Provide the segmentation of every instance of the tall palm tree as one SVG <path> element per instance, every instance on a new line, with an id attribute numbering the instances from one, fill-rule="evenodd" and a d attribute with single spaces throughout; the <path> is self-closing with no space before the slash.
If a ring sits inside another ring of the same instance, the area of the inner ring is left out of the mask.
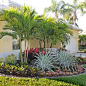
<path id="1" fill-rule="evenodd" d="M 79 12 L 78 12 L 76 11 L 80 11 L 80 13 L 82 13 L 83 15 L 86 11 L 84 11 L 84 7 L 86 7 L 85 2 L 86 4 L 86 1 L 82 2 L 80 3 L 82 4 L 78 4 L 78 0 L 73 0 L 73 5 L 70 5 L 69 7 L 71 10 L 71 12 L 70 12 L 72 16 L 74 24 L 74 25 L 78 25 L 76 24 L 76 20 L 77 18 L 78 20 L 77 15 Z M 71 16 L 70 15 L 70 17 L 71 17 Z"/>
<path id="2" fill-rule="evenodd" d="M 26 48 L 26 40 L 30 41 L 29 40 L 31 37 L 32 39 L 32 34 L 33 30 L 31 29 L 35 28 L 36 24 L 36 18 L 39 16 L 35 16 L 35 11 L 29 7 L 22 6 L 24 7 L 22 9 L 21 7 L 18 11 L 17 7 L 15 10 L 15 8 L 11 8 L 8 10 L 3 10 L 3 13 L 2 11 L 1 15 L 3 19 L 4 20 L 8 22 L 8 25 L 5 26 L 5 29 L 8 29 L 14 31 L 18 36 L 20 40 L 20 47 L 21 59 L 22 57 L 22 47 L 21 43 L 22 39 L 25 39 L 25 50 Z M 9 34 L 4 34 L 7 35 Z M 2 36 L 4 36 L 3 34 Z M 28 43 L 29 45 L 29 42 Z"/>
<path id="3" fill-rule="evenodd" d="M 18 35 L 20 42 L 20 47 L 21 59 L 22 57 L 22 48 L 21 43 L 22 37 L 23 33 L 22 35 L 23 31 L 22 33 L 23 29 L 21 21 L 24 21 L 22 19 L 22 15 L 20 15 L 18 11 L 20 10 L 17 9 L 11 8 L 8 10 L 3 10 L 0 15 L 0 17 L 1 15 L 3 19 L 1 19 L 8 22 L 8 24 L 4 26 L 6 27 L 2 29 L 7 30 L 11 30 L 12 32 L 13 33 L 1 32 L 2 36 L 8 35 L 12 36 L 13 37 L 15 35 Z M 14 34 L 14 33 L 15 33 L 16 34 Z M 3 34 L 4 34 L 5 35 L 3 35 Z"/>
<path id="4" fill-rule="evenodd" d="M 58 4 L 56 1 L 57 0 L 51 0 L 52 5 L 47 8 L 45 8 L 45 12 L 50 12 L 50 11 L 56 14 L 55 15 L 56 19 L 60 18 L 59 17 L 59 14 L 63 15 L 63 17 L 66 12 L 70 12 L 70 8 L 69 10 L 66 6 L 69 6 L 69 4 L 64 2 L 64 1 L 61 0 Z"/>
<path id="5" fill-rule="evenodd" d="M 35 33 L 35 38 L 39 40 L 40 41 L 40 45 L 41 47 L 41 42 L 43 42 L 44 44 L 44 48 L 46 47 L 45 43 L 46 44 L 46 39 L 48 44 L 49 43 L 51 39 L 52 34 L 50 33 L 54 33 L 51 31 L 53 31 L 53 27 L 52 27 L 54 23 L 52 23 L 56 20 L 55 19 L 50 17 L 48 18 L 47 18 L 43 15 L 39 21 L 38 24 L 38 28 L 36 28 Z"/>

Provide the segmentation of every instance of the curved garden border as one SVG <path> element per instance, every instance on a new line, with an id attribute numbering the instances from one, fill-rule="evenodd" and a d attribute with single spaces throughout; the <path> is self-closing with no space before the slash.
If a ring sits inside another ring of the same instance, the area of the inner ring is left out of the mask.
<path id="1" fill-rule="evenodd" d="M 79 74 L 71 75 L 60 76 L 48 77 L 26 77 L 13 75 L 8 75 L 0 73 L 0 76 L 9 77 L 22 78 L 36 78 L 34 79 L 43 78 L 50 78 L 48 79 L 53 78 L 66 77 L 77 76 L 81 75 L 86 74 L 86 68 L 83 67 L 83 65 L 81 65 L 84 70 L 84 72 Z"/>

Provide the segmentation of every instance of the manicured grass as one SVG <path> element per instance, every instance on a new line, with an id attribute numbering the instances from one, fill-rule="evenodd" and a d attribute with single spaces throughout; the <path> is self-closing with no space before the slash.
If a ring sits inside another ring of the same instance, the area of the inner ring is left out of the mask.
<path id="1" fill-rule="evenodd" d="M 86 64 L 84 64 L 83 67 L 86 68 Z"/>
<path id="2" fill-rule="evenodd" d="M 62 77 L 54 79 L 50 79 L 52 80 L 63 81 L 69 83 L 70 83 L 81 86 L 86 86 L 86 74 L 84 74 L 82 75 L 70 77 Z"/>
<path id="3" fill-rule="evenodd" d="M 76 85 L 75 85 L 63 82 L 63 81 L 52 80 L 44 78 L 37 79 L 33 79 L 25 78 L 26 79 L 22 78 L 12 78 L 4 77 L 0 76 L 0 86 L 78 86 Z"/>

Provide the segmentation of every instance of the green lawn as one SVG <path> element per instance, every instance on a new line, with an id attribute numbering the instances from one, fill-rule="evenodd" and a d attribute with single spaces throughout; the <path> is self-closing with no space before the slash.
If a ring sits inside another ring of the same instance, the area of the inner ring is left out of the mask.
<path id="1" fill-rule="evenodd" d="M 86 86 L 86 74 L 84 74 L 82 75 L 70 77 L 62 77 L 54 79 L 50 79 L 52 80 L 63 81 L 69 83 L 70 83 L 81 86 Z"/>
<path id="2" fill-rule="evenodd" d="M 86 68 L 86 64 L 84 64 L 83 67 Z"/>
<path id="3" fill-rule="evenodd" d="M 34 79 L 24 78 L 26 79 L 22 78 L 12 78 L 4 77 L 0 76 L 0 86 L 77 86 L 79 85 L 75 85 L 67 83 L 62 81 L 52 80 L 44 78 L 38 79 Z"/>

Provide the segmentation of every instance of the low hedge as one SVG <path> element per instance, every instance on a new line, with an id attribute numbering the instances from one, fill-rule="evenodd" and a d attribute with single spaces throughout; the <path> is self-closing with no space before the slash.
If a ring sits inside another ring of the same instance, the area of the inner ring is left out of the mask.
<path id="1" fill-rule="evenodd" d="M 63 81 L 67 83 L 69 83 L 81 86 L 86 86 L 86 74 L 84 74 L 82 75 L 70 77 L 65 77 L 55 78 L 57 79 L 53 78 L 52 80 Z"/>
<path id="2" fill-rule="evenodd" d="M 23 78 L 11 78 L 0 76 L 0 86 L 78 86 L 76 85 L 75 85 L 67 83 L 60 81 L 55 80 L 51 80 L 44 78 L 37 79 Z"/>

